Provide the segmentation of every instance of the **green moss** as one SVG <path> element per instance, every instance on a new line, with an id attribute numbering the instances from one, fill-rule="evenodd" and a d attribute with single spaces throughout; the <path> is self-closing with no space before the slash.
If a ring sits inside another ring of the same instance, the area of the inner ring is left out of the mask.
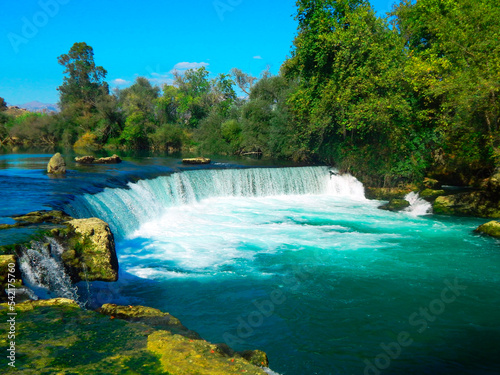
<path id="1" fill-rule="evenodd" d="M 476 232 L 484 234 L 498 238 L 500 238 L 500 222 L 496 221 L 490 221 L 490 222 L 483 224 L 480 226 L 475 230 Z"/>
<path id="2" fill-rule="evenodd" d="M 407 200 L 396 198 L 392 198 L 388 203 L 384 205 L 379 207 L 380 209 L 392 211 L 400 211 L 410 206 L 410 204 Z"/>
<path id="3" fill-rule="evenodd" d="M 427 200 L 433 200 L 442 195 L 446 194 L 444 190 L 437 190 L 429 189 L 425 189 L 419 193 L 420 197 Z"/>

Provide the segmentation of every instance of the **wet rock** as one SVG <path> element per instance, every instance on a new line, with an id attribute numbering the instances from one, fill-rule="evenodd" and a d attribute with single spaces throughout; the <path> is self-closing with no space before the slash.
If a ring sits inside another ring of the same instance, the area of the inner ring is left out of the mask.
<path id="1" fill-rule="evenodd" d="M 90 218 L 86 219 L 74 219 L 67 222 L 70 232 L 54 230 L 53 234 L 63 238 L 65 250 L 62 254 L 62 260 L 74 283 L 81 280 L 94 281 L 116 281 L 118 278 L 118 262 L 115 249 L 115 244 L 113 235 L 107 223 L 97 218 Z"/>
<path id="2" fill-rule="evenodd" d="M 187 164 L 209 164 L 211 161 L 211 159 L 202 157 L 197 157 L 195 158 L 188 158 L 182 159 L 182 163 Z"/>
<path id="3" fill-rule="evenodd" d="M 403 198 L 410 192 L 418 190 L 415 186 L 408 186 L 410 187 L 398 188 L 379 188 L 369 187 L 365 188 L 365 195 L 367 199 L 384 200 L 390 200 L 394 198 Z"/>
<path id="4" fill-rule="evenodd" d="M 173 333 L 182 335 L 192 339 L 202 339 L 196 332 L 189 330 L 176 318 L 170 314 L 154 308 L 143 306 L 133 306 L 131 305 L 125 306 L 113 304 L 103 304 L 97 311 L 102 314 L 129 321 L 136 322 L 140 322 L 148 325 L 156 329 L 162 329 L 167 330 Z"/>
<path id="5" fill-rule="evenodd" d="M 406 200 L 405 199 L 393 198 L 386 204 L 379 207 L 379 209 L 391 211 L 395 212 L 400 211 L 410 206 L 410 203 Z"/>
<path id="6" fill-rule="evenodd" d="M 472 216 L 490 218 L 500 218 L 500 204 L 499 197 L 500 196 L 483 191 L 474 191 L 444 196 L 440 196 L 435 199 L 433 206 L 433 211 L 435 214 L 439 214 L 463 216 Z"/>
<path id="7" fill-rule="evenodd" d="M 22 284 L 21 275 L 14 255 L 0 255 L 0 301 L 8 301 L 8 295 L 7 290 L 11 290 L 11 295 L 15 297 L 15 293 L 14 288 L 20 288 Z"/>
<path id="8" fill-rule="evenodd" d="M 66 164 L 63 158 L 60 153 L 56 153 L 50 160 L 47 167 L 47 172 L 51 174 L 65 174 L 66 172 Z"/>
<path id="9" fill-rule="evenodd" d="M 430 202 L 434 201 L 437 197 L 445 194 L 447 193 L 443 190 L 436 190 L 427 188 L 420 192 L 419 195 L 421 198 L 426 200 Z"/>
<path id="10" fill-rule="evenodd" d="M 243 373 L 253 375 L 266 375 L 263 369 L 250 363 L 246 360 L 238 356 L 230 357 L 217 346 L 203 340 L 191 340 L 183 336 L 160 330 L 155 332 L 148 336 L 147 346 L 150 351 L 159 356 L 160 362 L 163 370 L 173 375 L 189 375 L 193 374 L 208 375 L 222 375 L 239 374 Z"/>
<path id="11" fill-rule="evenodd" d="M 266 353 L 260 350 L 248 350 L 239 352 L 236 353 L 245 359 L 252 364 L 256 365 L 257 366 L 268 367 L 269 365 L 269 361 Z"/>
<path id="12" fill-rule="evenodd" d="M 491 221 L 486 223 L 479 226 L 475 231 L 475 232 L 484 234 L 498 238 L 500 238 L 500 222 L 496 221 Z"/>
<path id="13" fill-rule="evenodd" d="M 105 157 L 97 159 L 93 156 L 89 156 L 75 157 L 75 162 L 82 164 L 114 164 L 121 163 L 121 159 L 118 155 L 114 154 L 113 156 L 109 157 Z"/>
<path id="14" fill-rule="evenodd" d="M 95 158 L 92 156 L 84 156 L 80 157 L 75 157 L 75 162 L 82 164 L 91 164 L 94 162 Z"/>

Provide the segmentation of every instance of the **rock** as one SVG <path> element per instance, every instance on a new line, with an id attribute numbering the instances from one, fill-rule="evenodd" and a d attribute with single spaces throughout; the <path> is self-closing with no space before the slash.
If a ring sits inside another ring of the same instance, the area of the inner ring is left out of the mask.
<path id="1" fill-rule="evenodd" d="M 0 230 L 33 225 L 45 223 L 55 224 L 59 225 L 64 223 L 69 220 L 74 219 L 62 211 L 53 210 L 51 211 L 43 210 L 33 212 L 23 215 L 18 215 L 11 217 L 17 222 L 14 224 L 0 224 Z"/>
<path id="2" fill-rule="evenodd" d="M 167 330 L 173 333 L 182 335 L 192 339 L 202 339 L 196 332 L 189 330 L 176 318 L 168 313 L 166 313 L 154 308 L 142 306 L 131 306 L 133 305 L 124 306 L 113 304 L 103 304 L 97 311 L 102 314 L 129 321 L 136 322 L 140 322 L 148 325 L 156 329 L 162 329 Z"/>
<path id="3" fill-rule="evenodd" d="M 160 330 L 155 332 L 148 336 L 147 347 L 150 351 L 159 356 L 160 362 L 163 370 L 173 375 L 189 375 L 193 374 L 206 375 L 224 375 L 237 374 L 266 375 L 265 371 L 259 367 L 252 364 L 238 356 L 234 357 L 230 357 L 216 345 L 210 343 L 203 340 L 191 340 L 180 335 L 176 335 L 169 332 Z"/>
<path id="4" fill-rule="evenodd" d="M 400 211 L 410 206 L 409 202 L 403 199 L 395 198 L 393 198 L 386 204 L 379 207 L 379 209 L 392 211 L 397 212 L 395 211 Z"/>
<path id="5" fill-rule="evenodd" d="M 118 155 L 114 154 L 114 155 L 110 157 L 106 157 L 95 160 L 94 163 L 101 164 L 114 164 L 121 163 L 122 160 L 121 159 Z"/>
<path id="6" fill-rule="evenodd" d="M 439 196 L 446 194 L 444 190 L 435 190 L 427 188 L 420 192 L 419 195 L 421 198 L 431 202 L 434 200 Z"/>
<path id="7" fill-rule="evenodd" d="M 390 200 L 394 198 L 403 198 L 410 192 L 418 190 L 415 186 L 409 186 L 404 188 L 379 188 L 369 187 L 365 188 L 365 195 L 367 199 L 384 200 Z"/>
<path id="8" fill-rule="evenodd" d="M 209 164 L 211 161 L 211 159 L 202 157 L 197 157 L 195 158 L 188 158 L 182 159 L 182 163 L 187 164 Z"/>
<path id="9" fill-rule="evenodd" d="M 14 293 L 14 288 L 18 288 L 22 286 L 22 281 L 20 271 L 14 255 L 0 255 L 0 301 L 8 301 L 8 295 L 6 291 L 10 289 Z M 11 284 L 12 288 L 9 288 L 9 284 Z"/>
<path id="10" fill-rule="evenodd" d="M 94 162 L 95 158 L 92 156 L 84 156 L 80 157 L 75 157 L 75 162 L 82 164 L 91 164 Z"/>
<path id="11" fill-rule="evenodd" d="M 437 190 L 441 188 L 441 184 L 438 180 L 427 177 L 425 177 L 422 183 L 422 186 L 426 189 Z"/>
<path id="12" fill-rule="evenodd" d="M 96 160 L 94 156 L 89 156 L 75 157 L 75 162 L 82 164 L 114 164 L 121 163 L 121 159 L 118 155 L 114 154 L 113 156 L 109 157 L 105 157 L 97 159 Z"/>
<path id="13" fill-rule="evenodd" d="M 90 218 L 86 219 L 74 219 L 67 222 L 70 228 L 77 236 L 72 237 L 71 233 L 66 235 L 70 239 L 66 241 L 65 250 L 62 254 L 62 259 L 74 282 L 82 280 L 93 281 L 116 281 L 118 278 L 118 262 L 115 249 L 115 244 L 113 235 L 107 223 L 97 218 Z"/>
<path id="14" fill-rule="evenodd" d="M 500 222 L 496 221 L 491 221 L 486 223 L 479 226 L 475 231 L 475 232 L 484 234 L 498 238 L 500 238 Z"/>
<path id="15" fill-rule="evenodd" d="M 436 214 L 440 214 L 464 216 L 471 216 L 491 218 L 500 218 L 500 207 L 499 196 L 482 191 L 474 191 L 444 196 L 440 196 L 435 199 L 433 206 L 433 212 Z"/>
<path id="16" fill-rule="evenodd" d="M 269 365 L 269 361 L 266 353 L 260 350 L 248 350 L 239 352 L 236 353 L 245 359 L 252 364 L 256 365 L 257 366 L 268 367 Z"/>
<path id="17" fill-rule="evenodd" d="M 63 158 L 60 153 L 56 153 L 50 160 L 47 167 L 47 172 L 51 174 L 65 174 L 66 172 L 66 164 Z"/>

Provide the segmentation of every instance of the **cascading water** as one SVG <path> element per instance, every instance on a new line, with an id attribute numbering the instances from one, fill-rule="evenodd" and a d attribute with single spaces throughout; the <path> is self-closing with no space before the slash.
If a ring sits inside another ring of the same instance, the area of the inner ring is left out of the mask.
<path id="1" fill-rule="evenodd" d="M 46 242 L 38 241 L 32 241 L 30 248 L 25 248 L 19 260 L 20 264 L 20 269 L 23 275 L 23 280 L 38 294 L 45 294 L 41 297 L 60 297 L 72 299 L 78 301 L 77 287 L 72 284 L 70 277 L 66 274 L 61 259 L 61 255 L 64 249 L 54 238 L 45 237 Z"/>
<path id="2" fill-rule="evenodd" d="M 87 217 L 96 216 L 109 223 L 114 233 L 119 237 L 124 237 L 145 223 L 161 216 L 166 208 L 196 203 L 208 198 L 225 197 L 258 197 L 292 195 L 325 194 L 359 200 L 365 200 L 363 185 L 351 175 L 340 175 L 330 171 L 329 167 L 298 167 L 294 168 L 260 168 L 186 171 L 149 180 L 144 180 L 128 184 L 128 189 L 106 189 L 99 194 L 79 196 L 66 210 L 74 217 Z"/>
<path id="3" fill-rule="evenodd" d="M 411 192 L 406 195 L 404 199 L 410 203 L 410 206 L 405 209 L 405 213 L 406 212 L 413 216 L 420 216 L 432 213 L 432 205 L 428 202 L 420 197 L 417 192 Z"/>

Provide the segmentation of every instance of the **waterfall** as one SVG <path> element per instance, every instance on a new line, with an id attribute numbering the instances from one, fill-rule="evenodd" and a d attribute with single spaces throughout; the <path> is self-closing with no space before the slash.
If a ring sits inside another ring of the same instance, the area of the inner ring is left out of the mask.
<path id="1" fill-rule="evenodd" d="M 146 221 L 160 217 L 165 208 L 199 202 L 205 199 L 217 197 L 254 197 L 315 194 L 327 194 L 351 199 L 364 200 L 364 186 L 351 175 L 340 175 L 326 167 L 317 166 L 313 167 L 224 169 L 219 170 L 213 169 L 194 170 L 179 172 L 149 180 L 142 180 L 128 184 L 127 188 L 108 188 L 98 194 L 78 196 L 66 210 L 74 217 L 87 217 L 96 216 L 109 223 L 114 233 L 120 237 L 126 236 Z"/>
<path id="2" fill-rule="evenodd" d="M 403 211 L 407 212 L 413 216 L 420 216 L 432 213 L 432 205 L 428 202 L 420 197 L 418 193 L 414 192 L 411 192 L 406 195 L 404 199 L 408 201 L 411 205 Z"/>
<path id="3" fill-rule="evenodd" d="M 63 297 L 78 301 L 77 287 L 72 284 L 70 277 L 66 273 L 61 259 L 61 255 L 64 249 L 55 239 L 49 237 L 45 237 L 44 242 L 40 241 L 31 241 L 31 247 L 24 249 L 22 255 L 19 259 L 21 272 L 23 276 L 23 280 L 38 294 L 47 294 L 40 297 Z"/>

